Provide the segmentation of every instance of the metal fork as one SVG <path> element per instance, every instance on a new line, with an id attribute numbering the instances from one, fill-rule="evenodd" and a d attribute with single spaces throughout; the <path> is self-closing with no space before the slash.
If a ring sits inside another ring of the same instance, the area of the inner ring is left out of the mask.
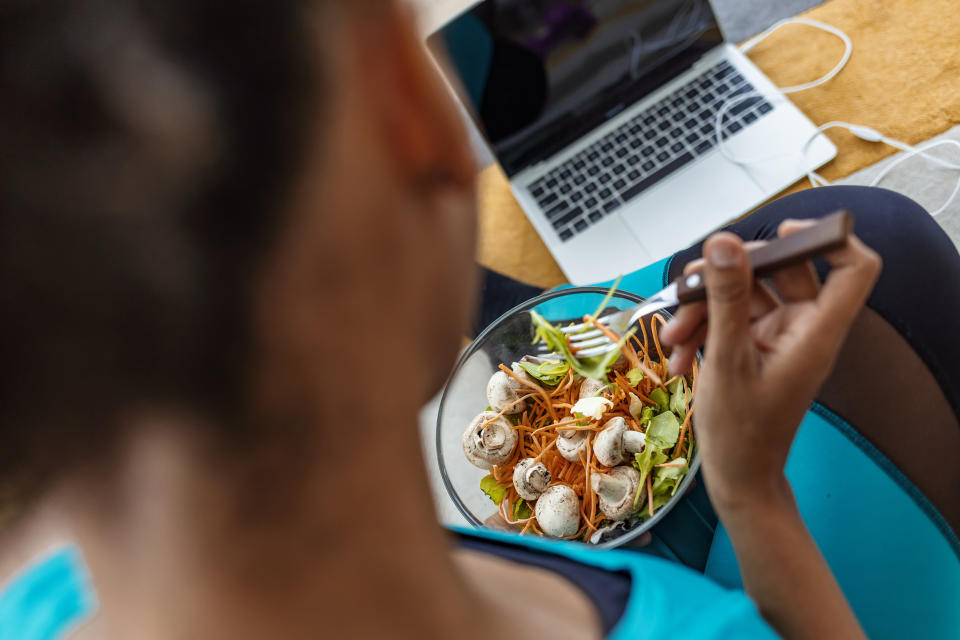
<path id="1" fill-rule="evenodd" d="M 768 276 L 780 269 L 797 264 L 841 248 L 846 244 L 848 236 L 852 232 L 853 218 L 847 211 L 839 211 L 823 218 L 814 224 L 789 235 L 748 250 L 754 276 L 758 278 Z M 693 273 L 679 278 L 641 304 L 600 317 L 597 321 L 615 334 L 619 339 L 632 325 L 645 316 L 665 308 L 706 299 L 706 285 L 700 273 Z M 569 338 L 570 347 L 578 358 L 597 356 L 608 352 L 616 346 L 604 332 L 587 322 L 560 328 Z M 543 354 L 550 352 L 546 346 L 540 345 L 539 352 Z"/>

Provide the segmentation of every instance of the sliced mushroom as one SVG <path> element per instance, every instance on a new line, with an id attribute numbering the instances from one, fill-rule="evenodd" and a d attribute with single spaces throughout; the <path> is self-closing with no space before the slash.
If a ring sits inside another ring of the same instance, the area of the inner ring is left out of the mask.
<path id="1" fill-rule="evenodd" d="M 640 476 L 638 471 L 629 465 L 622 465 L 614 468 L 605 474 L 594 473 L 591 477 L 591 487 L 598 494 L 600 510 L 611 520 L 624 520 L 633 514 L 638 510 L 634 506 L 634 501 L 639 485 Z"/>
<path id="2" fill-rule="evenodd" d="M 574 535 L 579 529 L 579 500 L 573 489 L 566 485 L 555 485 L 548 488 L 537 501 L 535 509 L 535 514 L 537 522 L 546 534 L 555 537 L 568 537 Z"/>
<path id="3" fill-rule="evenodd" d="M 551 474 L 544 464 L 532 458 L 525 458 L 515 466 L 513 476 L 513 483 L 520 497 L 529 501 L 536 500 L 548 487 L 551 480 Z"/>
<path id="4" fill-rule="evenodd" d="M 487 399 L 490 406 L 494 411 L 512 414 L 518 413 L 524 409 L 527 401 L 520 398 L 528 388 L 502 370 L 498 370 L 490 377 L 486 390 Z M 514 373 L 520 377 L 525 378 L 527 374 L 515 362 L 511 367 Z"/>
<path id="5" fill-rule="evenodd" d="M 513 453 L 518 440 L 517 434 L 508 420 L 492 411 L 486 411 L 481 413 L 473 419 L 465 431 L 462 438 L 462 444 L 465 455 L 470 463 L 482 469 L 489 469 L 496 465 L 502 464 L 508 460 Z"/>
<path id="6" fill-rule="evenodd" d="M 587 431 L 567 430 L 561 431 L 556 443 L 557 450 L 567 461 L 576 462 L 580 459 L 580 453 L 586 450 L 587 442 Z"/>
<path id="7" fill-rule="evenodd" d="M 614 467 L 624 462 L 627 458 L 628 454 L 637 453 L 643 450 L 645 439 L 645 435 L 637 431 L 629 430 L 626 421 L 621 417 L 614 417 L 606 422 L 602 430 L 597 436 L 594 443 L 594 452 L 599 462 L 607 467 Z"/>
<path id="8" fill-rule="evenodd" d="M 579 390 L 579 394 L 578 398 L 586 398 L 598 396 L 604 391 L 607 386 L 607 382 L 589 378 L 585 378 L 581 384 Z"/>

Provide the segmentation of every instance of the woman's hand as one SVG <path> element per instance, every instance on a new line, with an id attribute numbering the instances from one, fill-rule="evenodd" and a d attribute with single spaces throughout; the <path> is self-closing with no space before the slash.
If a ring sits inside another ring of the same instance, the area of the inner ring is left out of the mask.
<path id="1" fill-rule="evenodd" d="M 730 233 L 717 233 L 704 244 L 705 260 L 689 264 L 687 272 L 702 268 L 707 282 L 708 302 L 684 306 L 660 334 L 663 340 L 674 347 L 670 365 L 675 373 L 689 369 L 695 352 L 706 338 L 706 352 L 696 394 L 696 423 L 708 486 L 718 511 L 756 500 L 765 502 L 784 493 L 783 469 L 789 449 L 804 414 L 829 373 L 849 329 L 875 283 L 882 265 L 879 256 L 852 235 L 846 247 L 826 256 L 833 268 L 822 288 L 810 263 L 784 269 L 771 278 L 775 294 L 767 285 L 754 282 L 744 242 Z M 784 236 L 812 224 L 807 221 L 784 221 L 778 232 Z"/>

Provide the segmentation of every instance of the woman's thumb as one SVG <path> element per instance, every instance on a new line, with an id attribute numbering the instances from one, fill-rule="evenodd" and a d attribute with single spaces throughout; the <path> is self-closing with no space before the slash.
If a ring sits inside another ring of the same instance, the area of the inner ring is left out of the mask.
<path id="1" fill-rule="evenodd" d="M 708 239 L 704 246 L 705 267 L 704 272 L 706 281 L 709 322 L 707 341 L 708 353 L 714 357 L 725 359 L 749 337 L 750 315 L 750 302 L 753 278 L 748 255 L 741 239 L 729 232 L 720 232 Z"/>

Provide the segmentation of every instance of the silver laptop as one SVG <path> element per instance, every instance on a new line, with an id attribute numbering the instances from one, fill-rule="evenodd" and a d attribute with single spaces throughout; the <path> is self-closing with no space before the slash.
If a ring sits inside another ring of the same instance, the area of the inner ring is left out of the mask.
<path id="1" fill-rule="evenodd" d="M 575 285 L 601 281 L 645 266 L 691 244 L 723 224 L 742 215 L 836 155 L 836 147 L 821 134 L 802 155 L 802 148 L 816 128 L 736 47 L 725 42 L 709 0 L 484 0 L 442 27 L 429 38 L 430 47 L 444 50 L 450 63 L 445 67 L 494 155 L 509 178 L 514 195 L 566 275 Z M 759 95 L 735 104 L 724 119 L 725 146 L 738 162 L 729 161 L 717 148 L 716 113 L 731 96 L 757 91 Z"/>

